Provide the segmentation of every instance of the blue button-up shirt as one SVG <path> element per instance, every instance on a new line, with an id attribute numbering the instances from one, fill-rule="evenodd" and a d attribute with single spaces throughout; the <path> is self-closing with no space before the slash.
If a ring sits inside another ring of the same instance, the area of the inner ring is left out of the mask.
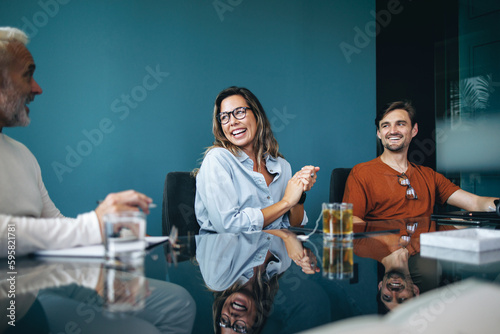
<path id="1" fill-rule="evenodd" d="M 253 171 L 253 161 L 242 151 L 237 157 L 224 148 L 213 148 L 206 154 L 196 179 L 195 213 L 200 227 L 200 234 L 208 232 L 227 233 L 237 233 L 245 231 L 259 231 L 263 229 L 264 219 L 261 209 L 268 207 L 282 199 L 289 180 L 292 176 L 290 164 L 283 158 L 274 158 L 268 155 L 265 158 L 267 171 L 275 176 L 268 188 L 263 174 Z M 266 229 L 273 229 L 288 228 L 290 225 L 287 213 L 267 226 Z M 302 226 L 308 222 L 305 211 Z"/>

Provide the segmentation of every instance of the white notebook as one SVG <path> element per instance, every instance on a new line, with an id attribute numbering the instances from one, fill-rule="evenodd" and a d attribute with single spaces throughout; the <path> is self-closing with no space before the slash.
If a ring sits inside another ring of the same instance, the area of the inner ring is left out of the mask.
<path id="1" fill-rule="evenodd" d="M 104 257 L 105 253 L 104 244 L 97 244 L 99 245 L 94 245 L 78 247 L 64 249 L 50 250 L 44 250 L 36 252 L 35 253 L 36 256 L 46 256 L 69 257 Z M 167 236 L 146 236 L 147 248 L 152 247 L 156 245 L 165 242 L 170 238 Z"/>
<path id="2" fill-rule="evenodd" d="M 468 228 L 466 229 L 452 230 L 427 233 L 422 233 L 420 236 L 420 242 L 421 246 L 430 246 L 477 252 L 500 249 L 500 230 L 496 230 L 472 228 Z"/>

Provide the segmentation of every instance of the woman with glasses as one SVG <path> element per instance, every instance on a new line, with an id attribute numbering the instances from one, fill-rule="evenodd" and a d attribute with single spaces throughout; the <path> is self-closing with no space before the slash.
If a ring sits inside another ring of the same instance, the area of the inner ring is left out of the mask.
<path id="1" fill-rule="evenodd" d="M 306 166 L 292 176 L 290 165 L 279 152 L 279 148 L 262 105 L 249 89 L 232 86 L 220 92 L 215 101 L 212 126 L 215 139 L 213 146 L 208 148 L 196 178 L 196 188 L 195 212 L 200 228 L 200 233 L 214 232 L 221 233 L 236 233 L 244 231 L 256 231 L 264 229 L 277 229 L 307 224 L 307 217 L 304 211 L 305 192 L 311 189 L 315 182 L 319 167 Z"/>

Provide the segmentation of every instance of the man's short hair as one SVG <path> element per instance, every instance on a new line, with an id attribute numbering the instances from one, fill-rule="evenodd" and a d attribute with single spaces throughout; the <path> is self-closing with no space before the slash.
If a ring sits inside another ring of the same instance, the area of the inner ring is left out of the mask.
<path id="1" fill-rule="evenodd" d="M 14 41 L 18 41 L 25 45 L 28 43 L 28 36 L 24 32 L 19 29 L 11 27 L 0 27 L 0 49 L 4 49 L 9 42 Z"/>
<path id="2" fill-rule="evenodd" d="M 408 113 L 411 123 L 412 128 L 417 122 L 417 118 L 415 109 L 411 103 L 410 101 L 397 101 L 388 104 L 385 109 L 382 109 L 377 112 L 377 115 L 375 119 L 375 124 L 377 129 L 379 129 L 379 125 L 381 120 L 389 113 L 395 110 L 399 109 L 406 110 Z"/>
<path id="3" fill-rule="evenodd" d="M 4 85 L 6 78 L 7 74 L 6 70 L 9 66 L 12 60 L 13 56 L 12 54 L 8 52 L 7 47 L 11 42 L 21 43 L 25 46 L 28 42 L 28 36 L 22 31 L 16 28 L 8 27 L 0 27 L 0 88 Z"/>
<path id="4" fill-rule="evenodd" d="M 7 52 L 7 45 L 12 42 L 21 43 L 26 46 L 29 40 L 27 35 L 22 31 L 16 28 L 10 27 L 0 27 L 0 64 L 2 64 L 2 61 L 5 61 L 5 58 L 8 57 Z"/>

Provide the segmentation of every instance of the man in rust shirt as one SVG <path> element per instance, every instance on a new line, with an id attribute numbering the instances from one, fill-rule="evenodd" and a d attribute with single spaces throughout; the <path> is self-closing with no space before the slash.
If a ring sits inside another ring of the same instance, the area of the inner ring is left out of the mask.
<path id="1" fill-rule="evenodd" d="M 353 204 L 355 221 L 359 219 L 367 221 L 395 219 L 401 219 L 413 217 L 431 216 L 435 203 L 447 204 L 471 211 L 488 211 L 495 207 L 493 197 L 482 197 L 465 191 L 451 182 L 445 177 L 429 168 L 410 163 L 407 158 L 408 150 L 411 140 L 418 134 L 418 126 L 414 109 L 410 103 L 398 101 L 390 104 L 388 108 L 378 113 L 375 122 L 377 129 L 377 135 L 384 148 L 384 152 L 378 157 L 373 160 L 354 166 L 347 180 L 343 201 Z"/>

